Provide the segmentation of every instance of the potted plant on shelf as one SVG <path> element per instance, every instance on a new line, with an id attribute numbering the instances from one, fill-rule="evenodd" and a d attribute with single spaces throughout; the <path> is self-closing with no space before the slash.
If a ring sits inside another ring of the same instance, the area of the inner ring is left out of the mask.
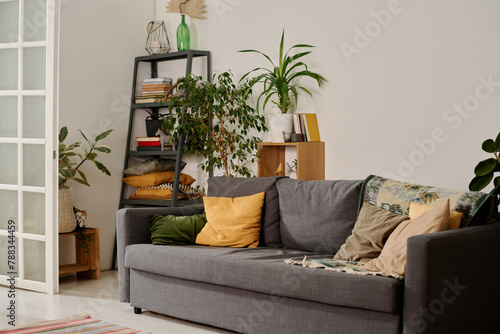
<path id="1" fill-rule="evenodd" d="M 497 198 L 497 204 L 499 203 L 500 189 L 500 176 L 494 177 L 496 173 L 500 172 L 500 132 L 495 139 L 488 139 L 483 142 L 482 147 L 483 151 L 493 154 L 494 157 L 483 160 L 478 163 L 474 170 L 475 176 L 471 181 L 468 188 L 472 191 L 480 191 L 485 188 L 493 181 L 494 189 L 489 193 Z"/>
<path id="2" fill-rule="evenodd" d="M 83 147 L 83 142 L 79 141 L 69 145 L 64 143 L 68 135 L 68 131 L 67 127 L 61 127 L 59 134 L 59 194 L 59 206 L 58 217 L 59 233 L 71 232 L 77 228 L 77 222 L 75 218 L 74 205 L 74 198 L 72 188 L 66 183 L 71 180 L 90 187 L 85 173 L 80 169 L 86 161 L 91 161 L 98 170 L 109 176 L 111 175 L 110 171 L 101 163 L 97 160 L 98 152 L 108 154 L 112 151 L 108 146 L 96 144 L 107 137 L 113 130 L 108 130 L 96 136 L 93 142 L 89 141 L 80 129 L 79 130 L 86 142 L 88 147 Z M 84 226 L 79 227 L 84 229 Z"/>
<path id="3" fill-rule="evenodd" d="M 229 72 L 224 72 L 218 75 L 214 75 L 214 83 L 203 81 L 201 77 L 191 74 L 178 80 L 178 89 L 187 93 L 182 96 L 174 96 L 169 103 L 169 108 L 173 116 L 165 118 L 162 128 L 174 138 L 186 137 L 184 152 L 189 156 L 202 156 L 206 159 L 200 166 L 203 171 L 208 172 L 214 169 L 222 170 L 225 176 L 251 176 L 250 164 L 255 162 L 257 157 L 257 143 L 262 140 L 254 135 L 258 132 L 267 130 L 264 117 L 247 104 L 249 86 L 247 82 L 239 86 L 233 83 L 233 75 Z"/>
<path id="4" fill-rule="evenodd" d="M 289 133 L 293 132 L 293 123 L 291 111 L 295 105 L 296 108 L 300 90 L 312 96 L 311 92 L 299 82 L 299 79 L 306 77 L 312 79 L 317 83 L 320 89 L 327 81 L 324 77 L 317 73 L 310 71 L 307 65 L 303 62 L 303 58 L 312 52 L 313 45 L 305 44 L 295 44 L 284 53 L 284 43 L 285 33 L 283 29 L 279 49 L 279 56 L 277 64 L 270 57 L 263 52 L 251 49 L 238 51 L 245 53 L 258 53 L 267 59 L 271 66 L 270 68 L 258 67 L 250 71 L 243 76 L 241 80 L 244 80 L 253 73 L 258 72 L 263 72 L 250 79 L 247 95 L 257 83 L 263 83 L 263 90 L 259 95 L 257 101 L 257 111 L 259 111 L 259 104 L 263 97 L 262 109 L 264 109 L 269 101 L 278 107 L 279 113 L 273 114 L 269 114 L 269 124 L 272 133 L 276 131 Z M 292 56 L 291 51 L 295 49 L 310 49 L 307 51 L 300 51 Z"/>

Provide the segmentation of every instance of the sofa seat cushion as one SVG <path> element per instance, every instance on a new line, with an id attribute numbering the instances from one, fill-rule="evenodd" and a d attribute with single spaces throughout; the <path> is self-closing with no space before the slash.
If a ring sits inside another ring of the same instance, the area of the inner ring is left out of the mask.
<path id="1" fill-rule="evenodd" d="M 131 269 L 175 278 L 208 283 L 272 295 L 272 298 L 289 297 L 332 305 L 359 308 L 390 313 L 399 313 L 402 308 L 402 300 L 404 283 L 392 278 L 373 276 L 363 276 L 288 265 L 284 260 L 292 258 L 300 261 L 306 254 L 308 259 L 332 257 L 332 254 L 306 252 L 294 250 L 268 247 L 246 248 L 229 248 L 194 245 L 172 246 L 157 246 L 145 244 L 137 244 L 126 247 L 125 266 Z"/>

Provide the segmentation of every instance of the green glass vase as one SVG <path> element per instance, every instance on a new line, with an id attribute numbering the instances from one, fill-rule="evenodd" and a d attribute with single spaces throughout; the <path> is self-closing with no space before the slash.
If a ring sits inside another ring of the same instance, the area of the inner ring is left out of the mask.
<path id="1" fill-rule="evenodd" d="M 181 15 L 181 22 L 177 29 L 177 45 L 178 51 L 189 50 L 190 48 L 190 30 L 188 26 L 185 21 L 185 15 Z"/>

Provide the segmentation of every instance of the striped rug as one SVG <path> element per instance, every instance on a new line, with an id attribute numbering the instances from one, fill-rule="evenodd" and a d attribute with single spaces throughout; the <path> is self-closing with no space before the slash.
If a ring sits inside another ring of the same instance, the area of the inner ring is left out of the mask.
<path id="1" fill-rule="evenodd" d="M 91 333 L 95 334 L 102 333 L 131 334 L 151 334 L 145 332 L 139 331 L 104 321 L 93 319 L 87 313 L 84 313 L 70 317 L 56 320 L 40 322 L 20 327 L 12 327 L 12 329 L 7 328 L 3 330 L 0 330 L 0 333 L 4 333 L 8 334 L 12 333 L 19 334 L 25 334 L 68 333 Z"/>

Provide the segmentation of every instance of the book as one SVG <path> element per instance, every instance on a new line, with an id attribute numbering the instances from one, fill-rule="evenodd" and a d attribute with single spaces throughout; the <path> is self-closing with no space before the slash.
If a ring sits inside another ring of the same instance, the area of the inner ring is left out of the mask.
<path id="1" fill-rule="evenodd" d="M 303 114 L 299 114 L 299 119 L 301 130 L 302 137 L 302 141 L 307 142 L 308 140 L 306 131 L 305 126 L 305 120 Z"/>
<path id="2" fill-rule="evenodd" d="M 149 91 L 144 91 L 143 89 L 142 94 L 142 96 L 147 96 L 154 95 L 161 96 L 165 94 L 167 92 L 163 90 Z"/>
<path id="3" fill-rule="evenodd" d="M 167 100 L 165 96 L 161 95 L 161 96 L 150 95 L 152 96 L 137 96 L 135 100 L 135 103 L 138 104 L 145 103 L 149 103 L 164 102 Z"/>
<path id="4" fill-rule="evenodd" d="M 317 120 L 317 117 L 315 113 L 304 113 L 303 116 L 304 116 L 306 132 L 307 137 L 307 141 L 313 142 L 317 142 L 321 141 L 320 136 Z"/>
<path id="5" fill-rule="evenodd" d="M 161 147 L 155 146 L 137 146 L 137 151 L 161 151 L 160 148 Z"/>
<path id="6" fill-rule="evenodd" d="M 143 83 L 172 83 L 172 79 L 170 78 L 161 77 L 159 78 L 148 78 L 144 79 Z"/>
<path id="7" fill-rule="evenodd" d="M 295 133 L 300 135 L 301 141 L 305 140 L 303 138 L 302 132 L 301 125 L 300 117 L 301 118 L 300 114 L 296 113 L 294 115 L 293 113 L 294 131 Z"/>
<path id="8" fill-rule="evenodd" d="M 136 137 L 136 141 L 139 142 L 156 142 L 160 143 L 160 138 L 159 136 L 156 136 L 152 137 Z"/>
<path id="9" fill-rule="evenodd" d="M 161 147 L 161 145 L 160 141 L 149 142 L 145 141 L 140 141 L 137 143 L 139 147 L 149 146 L 150 147 L 154 146 L 155 147 Z"/>
<path id="10" fill-rule="evenodd" d="M 170 84 L 143 84 L 143 90 L 153 90 L 164 89 L 168 89 L 172 87 L 172 85 Z"/>

